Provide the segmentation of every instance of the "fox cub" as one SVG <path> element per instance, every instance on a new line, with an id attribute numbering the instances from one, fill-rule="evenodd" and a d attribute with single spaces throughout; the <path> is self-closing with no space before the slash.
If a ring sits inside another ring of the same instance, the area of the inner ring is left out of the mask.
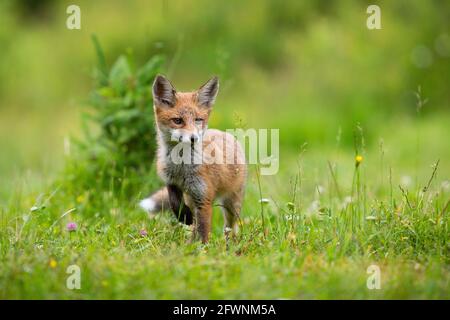
<path id="1" fill-rule="evenodd" d="M 214 200 L 218 200 L 224 215 L 224 233 L 227 240 L 236 232 L 237 224 L 237 219 L 240 215 L 244 192 L 247 171 L 244 153 L 239 143 L 231 134 L 213 129 L 208 129 L 208 120 L 219 89 L 219 82 L 217 77 L 212 78 L 197 90 L 193 92 L 177 92 L 172 84 L 163 75 L 157 75 L 153 85 L 153 95 L 158 147 L 157 158 L 157 171 L 166 186 L 149 197 L 139 202 L 142 208 L 151 213 L 155 213 L 170 207 L 180 221 L 189 225 L 193 224 L 193 234 L 194 238 L 200 237 L 203 243 L 208 242 L 211 229 L 212 209 Z"/>

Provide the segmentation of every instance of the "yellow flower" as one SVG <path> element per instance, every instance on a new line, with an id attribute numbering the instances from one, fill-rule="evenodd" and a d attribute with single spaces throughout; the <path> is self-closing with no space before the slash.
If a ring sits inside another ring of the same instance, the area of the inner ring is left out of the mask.
<path id="1" fill-rule="evenodd" d="M 56 260 L 55 260 L 52 258 L 51 260 L 50 258 L 49 265 L 52 269 L 56 268 L 57 264 Z"/>
<path id="2" fill-rule="evenodd" d="M 82 203 L 84 200 L 84 196 L 83 195 L 79 195 L 76 199 L 76 200 L 78 203 Z"/>
<path id="3" fill-rule="evenodd" d="M 363 157 L 361 155 L 357 155 L 355 158 L 355 165 L 358 167 L 363 160 Z"/>

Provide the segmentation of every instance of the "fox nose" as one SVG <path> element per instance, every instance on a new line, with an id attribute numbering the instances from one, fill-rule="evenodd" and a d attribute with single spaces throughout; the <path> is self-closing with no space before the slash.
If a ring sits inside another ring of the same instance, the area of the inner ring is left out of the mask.
<path id="1" fill-rule="evenodd" d="M 190 138 L 192 144 L 193 143 L 194 143 L 198 141 L 199 139 L 198 135 L 196 134 L 192 134 Z"/>

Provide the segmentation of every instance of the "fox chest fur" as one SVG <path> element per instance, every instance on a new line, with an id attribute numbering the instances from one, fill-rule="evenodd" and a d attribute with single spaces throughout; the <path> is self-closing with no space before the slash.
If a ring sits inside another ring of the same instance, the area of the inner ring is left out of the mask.
<path id="1" fill-rule="evenodd" d="M 174 185 L 176 186 L 195 199 L 199 200 L 203 198 L 206 190 L 206 185 L 199 173 L 200 165 L 196 164 L 174 163 L 170 156 L 170 152 L 166 146 L 160 146 L 158 158 L 158 173 L 162 180 L 168 185 Z"/>

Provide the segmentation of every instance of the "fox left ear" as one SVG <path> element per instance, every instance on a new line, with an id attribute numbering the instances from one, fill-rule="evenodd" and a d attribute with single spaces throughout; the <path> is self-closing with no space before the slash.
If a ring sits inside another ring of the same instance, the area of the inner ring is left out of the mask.
<path id="1" fill-rule="evenodd" d="M 219 80 L 217 76 L 216 76 L 209 80 L 203 85 L 198 89 L 198 103 L 201 105 L 209 108 L 210 106 L 211 108 L 214 103 L 219 89 Z"/>

